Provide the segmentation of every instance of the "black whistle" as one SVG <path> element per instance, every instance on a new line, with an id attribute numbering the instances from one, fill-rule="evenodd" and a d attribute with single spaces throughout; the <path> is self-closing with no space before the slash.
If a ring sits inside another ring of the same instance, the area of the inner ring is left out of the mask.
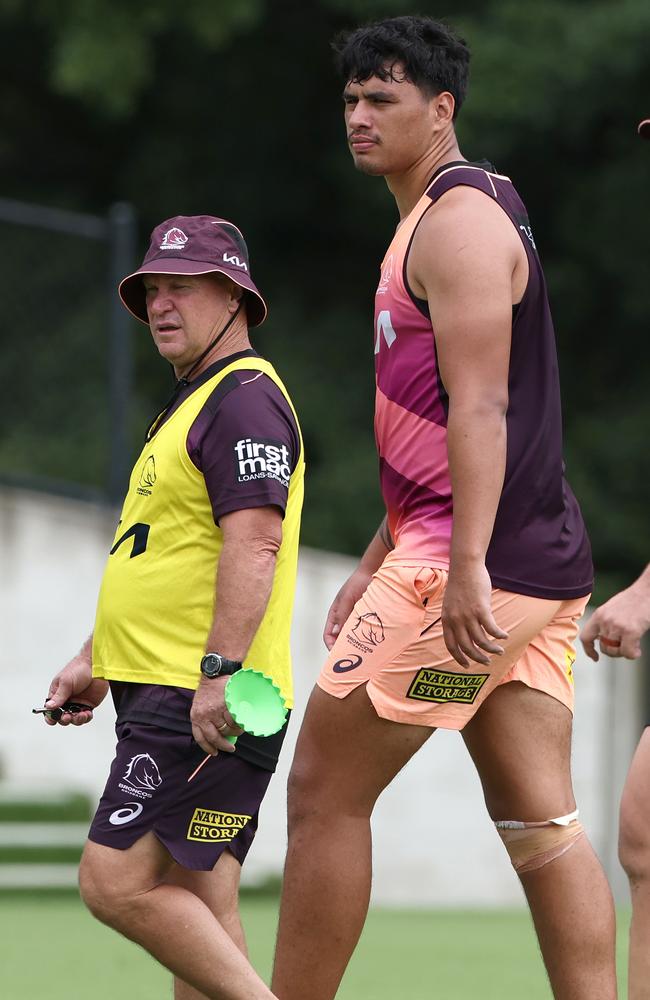
<path id="1" fill-rule="evenodd" d="M 32 709 L 32 714 L 43 714 L 54 721 L 59 721 L 64 713 L 77 714 L 83 711 L 93 711 L 92 707 L 88 705 L 74 702 L 67 702 L 61 707 L 52 709 L 42 708 L 36 708 Z"/>

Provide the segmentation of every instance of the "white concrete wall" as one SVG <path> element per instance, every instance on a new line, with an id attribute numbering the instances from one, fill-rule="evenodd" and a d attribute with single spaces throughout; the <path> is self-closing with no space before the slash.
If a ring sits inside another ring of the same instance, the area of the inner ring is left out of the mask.
<path id="1" fill-rule="evenodd" d="M 92 628 L 97 590 L 116 519 L 116 513 L 84 503 L 5 488 L 0 490 L 0 669 L 1 682 L 0 773 L 9 787 L 27 794 L 60 788 L 86 790 L 96 798 L 101 794 L 114 743 L 112 706 L 106 703 L 92 724 L 81 729 L 51 729 L 29 712 L 43 701 L 51 676 L 75 653 Z M 373 824 L 375 849 L 374 902 L 391 904 L 469 906 L 494 906 L 520 903 L 522 895 L 483 807 L 480 786 L 458 733 L 438 732 L 380 799 Z M 583 820 L 619 895 L 624 898 L 624 882 L 615 857 L 617 805 L 624 776 L 640 729 L 637 667 L 605 660 L 596 665 L 579 653 L 575 667 L 577 704 L 573 759 L 576 790 Z M 285 848 L 284 789 L 300 718 L 323 658 L 322 625 L 331 599 L 355 562 L 349 558 L 306 549 L 301 552 L 293 641 L 297 703 L 281 763 L 263 807 L 260 831 L 245 866 L 245 881 L 251 883 L 280 872 Z"/>

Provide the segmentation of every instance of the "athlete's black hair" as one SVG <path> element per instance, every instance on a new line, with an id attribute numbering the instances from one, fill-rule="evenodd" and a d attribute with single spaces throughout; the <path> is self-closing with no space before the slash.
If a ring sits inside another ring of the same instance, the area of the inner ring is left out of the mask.
<path id="1" fill-rule="evenodd" d="M 399 80 L 405 78 L 417 86 L 428 96 L 432 97 L 444 91 L 450 92 L 455 100 L 454 120 L 466 96 L 468 82 L 470 53 L 465 41 L 444 24 L 425 16 L 401 16 L 375 22 L 336 37 L 332 45 L 337 55 L 338 67 L 346 81 L 362 82 L 374 75 L 385 81 L 389 79 Z"/>

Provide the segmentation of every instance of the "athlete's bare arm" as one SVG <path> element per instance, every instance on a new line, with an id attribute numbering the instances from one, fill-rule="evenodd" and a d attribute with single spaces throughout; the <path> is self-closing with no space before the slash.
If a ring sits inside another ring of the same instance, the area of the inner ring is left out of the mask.
<path id="1" fill-rule="evenodd" d="M 524 291 L 528 265 L 520 239 L 504 212 L 486 195 L 469 187 L 458 187 L 449 192 L 427 213 L 416 233 L 410 257 L 409 276 L 415 294 L 427 297 L 435 336 L 440 373 L 449 398 L 447 440 L 453 499 L 453 525 L 449 579 L 442 610 L 443 635 L 449 652 L 463 667 L 473 660 L 487 665 L 490 655 L 502 653 L 502 647 L 493 640 L 508 637 L 495 623 L 491 609 L 491 582 L 484 563 L 504 479 L 506 456 L 506 413 L 508 405 L 508 380 L 513 304 Z"/>
<path id="2" fill-rule="evenodd" d="M 59 708 L 70 701 L 75 701 L 95 708 L 103 701 L 109 689 L 108 681 L 92 677 L 92 634 L 85 642 L 79 652 L 51 681 L 45 706 L 50 709 Z M 93 720 L 92 710 L 75 713 L 64 712 L 59 720 L 55 721 L 46 716 L 43 717 L 48 725 L 75 726 L 83 725 Z"/>
<path id="3" fill-rule="evenodd" d="M 394 545 L 387 522 L 387 517 L 384 517 L 377 531 L 366 550 L 356 570 L 345 582 L 338 592 L 328 612 L 323 637 L 326 647 L 331 650 L 343 625 L 349 616 L 354 605 L 365 591 L 373 575 L 380 567 L 389 551 L 393 549 Z"/>
<path id="4" fill-rule="evenodd" d="M 650 564 L 631 586 L 617 594 L 596 611 L 583 626 L 580 637 L 586 653 L 592 659 L 596 661 L 600 658 L 594 643 L 598 638 L 601 650 L 606 655 L 635 659 L 641 656 L 640 639 L 650 627 Z"/>
<path id="5" fill-rule="evenodd" d="M 219 561 L 213 625 L 207 638 L 206 650 L 217 652 L 229 659 L 243 661 L 264 616 L 272 588 L 277 555 L 282 539 L 282 514 L 276 506 L 266 506 L 236 511 L 221 517 L 220 524 L 223 534 L 223 546 Z M 230 735 L 240 732 L 225 708 L 224 691 L 227 678 L 206 679 L 202 676 L 190 713 L 194 738 L 208 754 L 223 750 L 231 753 L 234 748 L 216 729 L 225 719 L 232 729 Z"/>

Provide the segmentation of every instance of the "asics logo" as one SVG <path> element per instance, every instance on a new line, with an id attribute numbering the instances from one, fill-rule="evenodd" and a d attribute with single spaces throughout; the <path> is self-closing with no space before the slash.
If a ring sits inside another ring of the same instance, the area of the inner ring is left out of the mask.
<path id="1" fill-rule="evenodd" d="M 113 825 L 119 826 L 127 823 L 138 817 L 143 810 L 143 805 L 135 802 L 129 802 L 123 807 L 114 811 L 109 818 L 109 822 Z"/>

